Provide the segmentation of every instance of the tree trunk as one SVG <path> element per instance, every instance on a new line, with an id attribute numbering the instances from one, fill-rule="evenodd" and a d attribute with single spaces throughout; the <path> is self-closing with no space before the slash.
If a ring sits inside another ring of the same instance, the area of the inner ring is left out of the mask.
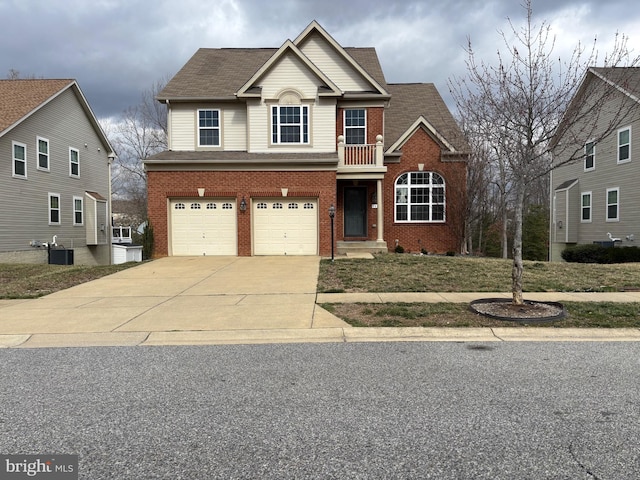
<path id="1" fill-rule="evenodd" d="M 506 202 L 506 197 L 503 201 L 502 220 L 501 238 L 502 254 L 502 258 L 504 259 L 508 258 L 508 218 Z"/>
<path id="2" fill-rule="evenodd" d="M 515 207 L 514 217 L 515 228 L 513 240 L 513 256 L 512 279 L 512 284 L 513 304 L 520 305 L 524 304 L 523 297 L 523 286 L 522 282 L 523 278 L 522 241 L 523 214 L 524 204 L 524 186 L 518 186 Z"/>

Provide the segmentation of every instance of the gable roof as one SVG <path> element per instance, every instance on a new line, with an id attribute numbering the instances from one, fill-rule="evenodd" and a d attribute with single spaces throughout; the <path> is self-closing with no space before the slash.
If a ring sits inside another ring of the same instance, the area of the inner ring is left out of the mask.
<path id="1" fill-rule="evenodd" d="M 155 97 L 160 101 L 236 100 L 236 94 L 249 91 L 251 80 L 260 76 L 286 51 L 296 51 L 296 55 L 304 57 L 297 45 L 314 32 L 321 34 L 334 48 L 338 48 L 344 59 L 366 78 L 383 95 L 387 95 L 387 84 L 374 47 L 365 48 L 343 47 L 339 46 L 316 22 L 312 22 L 294 42 L 288 41 L 280 48 L 200 48 L 195 53 L 167 84 L 163 90 Z M 304 62 L 311 68 L 312 63 L 305 57 Z M 322 73 L 320 78 L 333 85 Z M 317 74 L 318 70 L 315 66 L 311 69 Z"/>
<path id="2" fill-rule="evenodd" d="M 0 80 L 0 133 L 1 133 L 18 123 L 32 112 L 54 97 L 66 90 L 75 81 L 68 79 L 49 80 L 21 79 L 15 80 Z"/>
<path id="3" fill-rule="evenodd" d="M 296 39 L 294 42 L 297 45 L 301 45 L 307 38 L 313 34 L 318 34 L 349 64 L 367 80 L 381 95 L 388 96 L 386 88 L 386 83 L 382 74 L 382 69 L 380 68 L 375 49 L 368 49 L 369 54 L 373 53 L 375 57 L 375 61 L 372 57 L 366 60 L 372 60 L 370 67 L 377 63 L 378 72 L 383 82 L 380 82 L 358 62 L 349 54 L 348 49 L 343 48 L 318 22 L 314 20 L 307 27 Z M 349 49 L 352 51 L 357 49 Z"/>
<path id="4" fill-rule="evenodd" d="M 392 99 L 386 111 L 385 126 L 385 148 L 388 154 L 399 148 L 418 127 L 424 128 L 444 147 L 445 153 L 456 154 L 466 154 L 470 152 L 470 148 L 463 135 L 457 123 L 433 83 L 411 83 L 409 84 L 387 84 Z"/>
<path id="5" fill-rule="evenodd" d="M 340 89 L 309 60 L 291 41 L 287 41 L 275 54 L 271 56 L 267 62 L 241 87 L 237 93 L 238 97 L 247 95 L 252 86 L 256 82 L 275 64 L 285 55 L 291 53 L 299 60 L 323 82 L 330 94 L 337 95 L 341 93 Z"/>
<path id="6" fill-rule="evenodd" d="M 589 92 L 593 82 L 598 80 L 603 82 L 614 90 L 619 92 L 633 102 L 625 108 L 634 108 L 635 104 L 640 103 L 640 67 L 590 67 L 587 70 L 578 88 L 573 97 L 570 101 L 556 129 L 550 145 L 552 149 L 559 145 L 561 140 L 570 128 L 572 121 L 572 114 L 579 109 L 581 103 Z M 608 97 L 601 100 L 606 100 Z"/>
<path id="7" fill-rule="evenodd" d="M 0 80 L 0 136 L 4 135 L 21 122 L 68 89 L 73 90 L 94 129 L 107 149 L 110 156 L 113 155 L 113 149 L 80 89 L 76 81 L 72 79 L 16 79 L 14 80 Z"/>

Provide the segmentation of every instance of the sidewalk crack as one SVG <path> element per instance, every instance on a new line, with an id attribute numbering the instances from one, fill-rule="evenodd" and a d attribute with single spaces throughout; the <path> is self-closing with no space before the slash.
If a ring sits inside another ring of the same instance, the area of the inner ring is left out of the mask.
<path id="1" fill-rule="evenodd" d="M 497 335 L 493 328 L 491 327 L 489 327 L 491 332 L 494 337 L 503 342 L 505 341 L 504 339 Z"/>

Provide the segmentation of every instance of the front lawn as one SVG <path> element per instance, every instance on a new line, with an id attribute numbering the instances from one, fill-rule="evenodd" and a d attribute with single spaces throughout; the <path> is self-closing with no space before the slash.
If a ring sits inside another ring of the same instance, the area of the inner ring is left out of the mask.
<path id="1" fill-rule="evenodd" d="M 372 259 L 340 259 L 333 262 L 321 260 L 318 292 L 328 293 L 335 292 L 511 292 L 511 260 L 469 257 L 423 256 L 404 254 L 381 254 Z M 320 305 L 353 326 L 368 327 L 390 326 L 397 327 L 478 327 L 521 326 L 521 323 L 496 320 L 473 313 L 468 308 L 468 304 L 434 303 L 403 303 L 369 304 L 326 304 Z M 600 292 L 634 290 L 640 289 L 640 264 L 603 265 L 567 263 L 525 262 L 524 279 L 524 292 Z M 566 302 L 565 306 L 569 314 L 567 318 L 551 323 L 537 324 L 543 326 L 588 328 L 640 328 L 640 303 L 588 303 Z"/>

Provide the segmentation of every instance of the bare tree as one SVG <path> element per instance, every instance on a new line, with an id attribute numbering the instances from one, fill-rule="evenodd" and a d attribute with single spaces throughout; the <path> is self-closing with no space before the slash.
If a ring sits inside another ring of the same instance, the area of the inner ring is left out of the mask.
<path id="1" fill-rule="evenodd" d="M 522 243 L 523 213 L 528 195 L 538 179 L 543 178 L 555 167 L 582 159 L 584 142 L 575 144 L 566 143 L 564 148 L 574 150 L 563 152 L 563 163 L 552 162 L 553 139 L 560 125 L 573 125 L 572 135 L 577 139 L 591 137 L 598 139 L 611 133 L 623 112 L 610 116 L 611 122 L 603 128 L 598 119 L 611 95 L 611 90 L 595 83 L 586 90 L 580 88 L 590 65 L 598 64 L 598 57 L 595 39 L 591 49 L 587 50 L 579 43 L 567 61 L 559 60 L 554 53 L 555 39 L 551 34 L 551 26 L 544 21 L 539 27 L 533 23 L 531 0 L 526 0 L 522 7 L 526 10 L 526 23 L 519 29 L 509 20 L 510 32 L 500 34 L 504 49 L 497 52 L 497 65 L 479 62 L 469 40 L 467 50 L 467 78 L 449 80 L 449 85 L 461 115 L 468 117 L 468 121 L 477 124 L 480 131 L 506 162 L 512 191 L 514 218 L 512 284 L 513 304 L 523 304 L 522 281 L 523 276 Z M 629 60 L 626 37 L 617 35 L 613 52 L 604 59 L 604 66 L 637 65 L 638 59 Z M 589 99 L 589 108 L 570 108 L 571 101 L 577 94 Z M 580 124 L 580 132 L 575 130 Z"/>
<path id="2" fill-rule="evenodd" d="M 128 200 L 134 211 L 130 213 L 141 218 L 146 218 L 146 175 L 142 161 L 152 155 L 167 149 L 167 121 L 166 106 L 156 101 L 155 97 L 162 89 L 166 83 L 166 79 L 158 81 L 149 89 L 142 93 L 140 103 L 125 110 L 117 122 L 108 128 L 110 138 L 118 155 L 113 167 L 112 180 L 113 195 L 119 199 Z"/>

